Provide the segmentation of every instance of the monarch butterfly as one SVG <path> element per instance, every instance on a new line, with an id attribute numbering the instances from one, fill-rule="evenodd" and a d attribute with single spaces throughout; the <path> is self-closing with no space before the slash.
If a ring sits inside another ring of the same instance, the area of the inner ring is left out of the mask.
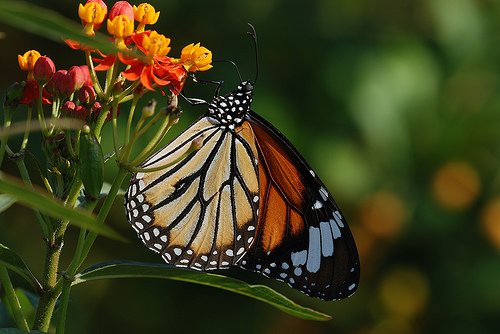
<path id="1" fill-rule="evenodd" d="M 227 95 L 215 97 L 208 107 L 208 112 L 165 147 L 147 159 L 141 166 L 151 168 L 175 161 L 189 150 L 193 139 L 202 138 L 203 146 L 180 161 L 161 171 L 134 174 L 125 197 L 125 205 L 129 221 L 147 247 L 160 254 L 167 263 L 198 270 L 221 269 L 236 265 L 288 283 L 292 287 L 302 291 L 311 296 L 327 300 L 344 298 L 353 294 L 359 282 L 359 260 L 353 237 L 336 203 L 324 185 L 288 140 L 273 126 L 251 110 L 253 87 L 251 82 L 242 82 L 235 91 Z"/>
<path id="2" fill-rule="evenodd" d="M 292 145 L 275 127 L 251 110 L 254 81 L 242 81 L 234 92 L 221 96 L 216 96 L 208 106 L 207 112 L 165 147 L 150 157 L 141 166 L 145 168 L 152 168 L 172 163 L 169 167 L 160 171 L 145 173 L 141 172 L 133 174 L 125 199 L 128 220 L 146 246 L 161 255 L 167 263 L 196 270 L 223 269 L 235 265 L 284 282 L 308 295 L 326 300 L 333 300 L 349 297 L 357 289 L 360 271 L 358 255 L 353 237 L 336 203 L 316 174 Z M 189 153 L 193 140 L 203 141 L 201 147 L 196 151 Z"/>

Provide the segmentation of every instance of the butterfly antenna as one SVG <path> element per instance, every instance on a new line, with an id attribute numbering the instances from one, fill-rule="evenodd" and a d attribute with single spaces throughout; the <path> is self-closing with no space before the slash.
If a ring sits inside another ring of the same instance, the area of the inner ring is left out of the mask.
<path id="1" fill-rule="evenodd" d="M 259 62 L 258 49 L 257 36 L 256 31 L 253 25 L 249 23 L 247 23 L 251 30 L 247 32 L 251 37 L 254 43 L 255 56 L 255 60 L 256 72 L 254 80 L 252 83 L 253 86 L 256 82 L 258 77 L 259 71 Z"/>
<path id="2" fill-rule="evenodd" d="M 241 83 L 243 80 L 240 72 L 238 67 L 237 67 L 236 63 L 232 62 L 234 61 L 228 60 L 216 60 L 212 61 L 215 63 L 216 62 L 226 62 L 231 64 L 235 68 L 237 73 Z"/>

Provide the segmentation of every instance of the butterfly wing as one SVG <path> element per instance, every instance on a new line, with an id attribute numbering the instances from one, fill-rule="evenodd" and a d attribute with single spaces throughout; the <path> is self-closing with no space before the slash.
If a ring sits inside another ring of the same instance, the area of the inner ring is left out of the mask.
<path id="1" fill-rule="evenodd" d="M 259 272 L 269 277 L 287 282 L 290 286 L 302 291 L 311 296 L 327 300 L 344 298 L 353 294 L 359 282 L 359 259 L 352 235 L 337 205 L 323 184 L 305 161 L 285 137 L 269 123 L 251 111 L 248 118 L 255 135 L 258 154 L 260 191 L 259 212 L 256 239 L 251 249 L 241 260 L 239 264 L 244 268 Z"/>
<path id="2" fill-rule="evenodd" d="M 248 124 L 240 129 L 237 133 L 229 131 L 208 117 L 202 117 L 161 150 L 146 160 L 141 167 L 146 168 L 153 168 L 170 164 L 170 166 L 159 171 L 133 174 L 125 200 L 125 205 L 129 221 L 147 247 L 160 254 L 167 263 L 199 270 L 226 268 L 236 263 L 245 253 L 254 239 L 257 213 L 257 204 L 253 201 L 258 194 L 258 171 L 255 162 L 257 153 L 251 128 Z M 201 148 L 180 159 L 189 151 L 192 141 L 200 137 L 204 138 Z"/>

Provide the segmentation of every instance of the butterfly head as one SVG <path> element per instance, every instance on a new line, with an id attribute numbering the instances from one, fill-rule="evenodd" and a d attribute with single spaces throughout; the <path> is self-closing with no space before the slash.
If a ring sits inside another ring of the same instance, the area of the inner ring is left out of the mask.
<path id="1" fill-rule="evenodd" d="M 209 105 L 208 110 L 210 117 L 223 124 L 227 124 L 231 128 L 242 123 L 244 121 L 245 117 L 250 110 L 253 97 L 253 85 L 248 81 L 243 81 L 238 86 L 236 90 L 224 96 L 217 96 Z"/>

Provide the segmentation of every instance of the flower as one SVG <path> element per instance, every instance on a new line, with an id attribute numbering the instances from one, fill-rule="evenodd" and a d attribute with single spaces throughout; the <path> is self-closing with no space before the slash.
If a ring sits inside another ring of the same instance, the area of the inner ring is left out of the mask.
<path id="1" fill-rule="evenodd" d="M 27 71 L 28 73 L 28 81 L 32 80 L 34 79 L 33 72 L 34 66 L 36 62 L 41 56 L 39 52 L 35 50 L 29 50 L 22 55 L 18 55 L 18 60 L 19 66 L 23 71 Z"/>
<path id="2" fill-rule="evenodd" d="M 117 1 L 113 6 L 109 14 L 109 19 L 112 20 L 117 16 L 121 15 L 125 15 L 127 17 L 132 20 L 134 20 L 134 10 L 132 6 L 129 2 L 125 1 Z"/>
<path id="3" fill-rule="evenodd" d="M 89 69 L 87 65 L 81 65 L 79 66 L 82 72 L 84 79 L 84 86 L 93 86 L 93 83 L 91 78 Z"/>
<path id="4" fill-rule="evenodd" d="M 42 57 L 39 57 L 34 66 L 33 70 L 34 78 L 38 83 L 42 85 L 46 83 L 51 79 L 54 74 L 56 69 L 54 63 L 49 57 L 45 56 L 40 56 Z"/>
<path id="5" fill-rule="evenodd" d="M 173 63 L 182 63 L 187 72 L 205 71 L 213 67 L 211 64 L 212 60 L 212 52 L 205 47 L 200 46 L 200 42 L 196 44 L 192 43 L 183 48 L 181 52 L 181 59 L 175 59 Z"/>
<path id="6" fill-rule="evenodd" d="M 97 95 L 93 87 L 91 86 L 84 86 L 79 89 L 78 94 L 78 98 L 81 104 L 88 106 L 93 105 L 96 101 Z"/>
<path id="7" fill-rule="evenodd" d="M 90 111 L 85 107 L 81 105 L 77 105 L 72 101 L 66 101 L 63 105 L 61 109 L 64 116 L 72 117 L 80 119 L 85 121 L 90 114 Z"/>
<path id="8" fill-rule="evenodd" d="M 72 66 L 68 71 L 67 75 L 71 76 L 74 82 L 74 86 L 73 91 L 75 91 L 81 88 L 85 83 L 86 79 L 82 70 L 80 66 Z"/>
<path id="9" fill-rule="evenodd" d="M 131 81 L 140 80 L 143 86 L 150 90 L 155 90 L 152 86 L 155 83 L 160 86 L 168 85 L 172 76 L 170 72 L 175 73 L 175 68 L 172 63 L 170 58 L 166 56 L 170 50 L 170 39 L 155 31 L 149 31 L 133 35 L 132 39 L 140 50 L 147 56 L 143 59 L 126 57 L 120 54 L 118 56 L 121 62 L 131 67 L 127 70 L 122 72 L 122 76 Z M 175 76 L 179 77 L 179 73 Z"/>
<path id="10" fill-rule="evenodd" d="M 27 105 L 31 105 L 36 101 L 38 101 L 39 93 L 39 85 L 37 81 L 33 80 L 28 80 L 30 81 L 27 81 L 24 87 L 23 96 L 19 104 Z M 43 89 L 42 92 L 42 103 L 45 104 L 51 104 L 50 98 L 51 96 L 49 92 L 45 89 Z"/>
<path id="11" fill-rule="evenodd" d="M 82 71 L 79 66 L 74 66 L 67 70 L 58 70 L 53 76 L 51 80 L 47 83 L 46 87 L 49 92 L 57 96 L 62 99 L 69 97 L 74 91 L 82 87 L 85 79 Z"/>
<path id="12" fill-rule="evenodd" d="M 78 14 L 84 26 L 84 32 L 89 36 L 94 36 L 95 34 L 94 29 L 99 29 L 101 26 L 106 16 L 107 12 L 107 7 L 105 3 L 101 0 L 88 0 L 85 5 L 80 4 L 78 10 Z"/>
<path id="13" fill-rule="evenodd" d="M 154 7 L 147 3 L 143 3 L 138 6 L 133 5 L 134 16 L 135 20 L 139 22 L 139 24 L 136 30 L 137 33 L 143 32 L 146 24 L 155 24 L 159 18 L 160 12 L 156 12 Z"/>
<path id="14" fill-rule="evenodd" d="M 131 36 L 134 32 L 134 20 L 130 18 L 126 15 L 117 15 L 112 19 L 108 19 L 107 24 L 107 28 L 109 33 L 115 37 L 115 43 L 119 49 L 126 49 L 126 44 L 125 46 L 124 38 Z"/>

